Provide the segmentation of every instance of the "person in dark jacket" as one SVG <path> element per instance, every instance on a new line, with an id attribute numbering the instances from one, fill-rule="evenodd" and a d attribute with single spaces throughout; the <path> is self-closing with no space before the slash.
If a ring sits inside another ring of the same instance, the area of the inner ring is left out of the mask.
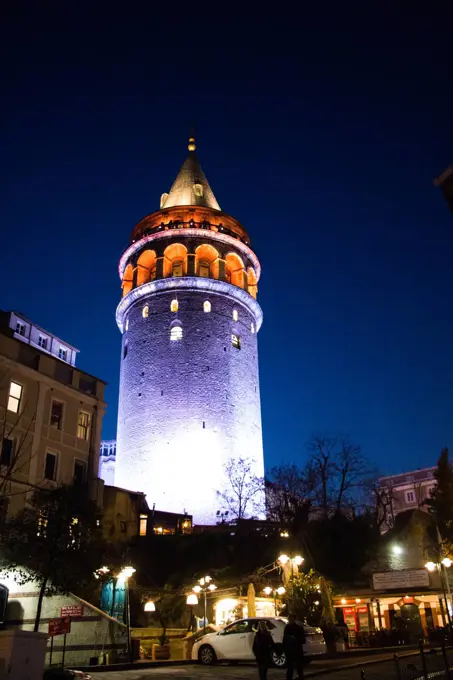
<path id="1" fill-rule="evenodd" d="M 304 631 L 301 625 L 299 625 L 293 615 L 289 615 L 287 624 L 285 627 L 283 637 L 283 647 L 286 657 L 287 670 L 286 673 L 286 680 L 293 680 L 294 669 L 297 670 L 299 680 L 303 680 L 304 674 L 303 667 L 304 663 L 303 654 L 303 646 L 306 640 Z"/>
<path id="2" fill-rule="evenodd" d="M 259 621 L 258 626 L 253 645 L 253 652 L 256 658 L 258 667 L 259 680 L 266 680 L 269 667 L 272 665 L 272 652 L 274 648 L 274 641 L 268 629 L 265 621 Z"/>

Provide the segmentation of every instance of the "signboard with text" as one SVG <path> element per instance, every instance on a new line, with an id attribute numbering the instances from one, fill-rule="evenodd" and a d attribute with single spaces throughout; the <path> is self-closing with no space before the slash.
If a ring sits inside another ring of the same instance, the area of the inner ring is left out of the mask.
<path id="1" fill-rule="evenodd" d="M 428 572 L 424 569 L 415 569 L 413 570 L 404 570 L 373 573 L 373 590 L 380 590 L 403 589 L 418 587 L 429 587 L 430 584 Z"/>
<path id="2" fill-rule="evenodd" d="M 48 635 L 54 637 L 52 636 L 59 635 L 69 633 L 71 629 L 71 619 L 68 615 L 67 617 L 51 619 L 48 624 Z"/>
<path id="3" fill-rule="evenodd" d="M 69 605 L 61 607 L 60 614 L 61 617 L 66 617 L 68 616 L 72 618 L 78 618 L 83 617 L 84 613 L 84 605 Z"/>

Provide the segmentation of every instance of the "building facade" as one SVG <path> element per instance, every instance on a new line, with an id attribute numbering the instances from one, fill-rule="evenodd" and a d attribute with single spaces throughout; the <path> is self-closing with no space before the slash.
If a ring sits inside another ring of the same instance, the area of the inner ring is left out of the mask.
<path id="1" fill-rule="evenodd" d="M 262 311 L 256 300 L 261 265 L 251 248 L 248 234 L 238 221 L 221 210 L 195 155 L 195 144 L 192 138 L 189 142 L 189 153 L 169 193 L 161 196 L 161 209 L 142 219 L 133 230 L 130 245 L 121 258 L 119 268 L 123 293 L 116 316 L 122 336 L 122 346 L 115 482 L 118 486 L 146 493 L 149 506 L 176 513 L 190 513 L 198 524 L 214 523 L 219 507 L 217 493 L 227 483 L 223 466 L 232 459 L 245 458 L 252 460 L 256 474 L 263 475 L 263 459 L 257 337 L 262 321 Z"/>
<path id="2" fill-rule="evenodd" d="M 419 509 L 428 512 L 428 507 L 424 502 L 430 498 L 431 492 L 434 488 L 436 484 L 434 474 L 436 467 L 427 468 L 379 478 L 378 501 L 379 499 L 378 507 L 383 516 L 379 518 L 381 521 L 381 529 L 384 532 L 393 527 L 396 516 L 400 513 L 409 510 Z"/>
<path id="3" fill-rule="evenodd" d="M 453 165 L 450 165 L 441 175 L 434 180 L 434 185 L 441 188 L 441 190 L 451 212 L 453 213 Z"/>
<path id="4" fill-rule="evenodd" d="M 0 494 L 3 514 L 15 514 L 24 506 L 26 495 L 36 487 L 50 487 L 84 480 L 93 481 L 93 495 L 102 505 L 102 498 L 95 482 L 98 476 L 100 439 L 102 420 L 105 410 L 104 393 L 105 383 L 75 367 L 75 349 L 14 312 L 1 312 L 0 317 Z M 46 347 L 39 345 L 39 336 L 47 339 Z"/>
<path id="5" fill-rule="evenodd" d="M 115 482 L 116 447 L 116 440 L 105 440 L 101 442 L 99 464 L 99 477 L 104 481 L 106 485 L 114 486 Z"/>

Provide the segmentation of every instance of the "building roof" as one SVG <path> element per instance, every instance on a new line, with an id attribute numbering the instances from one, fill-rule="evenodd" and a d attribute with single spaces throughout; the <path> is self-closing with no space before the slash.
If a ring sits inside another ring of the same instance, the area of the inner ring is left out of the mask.
<path id="1" fill-rule="evenodd" d="M 191 137 L 188 144 L 189 153 L 180 170 L 168 194 L 163 194 L 161 200 L 161 209 L 178 206 L 202 206 L 220 211 L 220 207 L 214 195 L 195 153 L 195 139 Z"/>

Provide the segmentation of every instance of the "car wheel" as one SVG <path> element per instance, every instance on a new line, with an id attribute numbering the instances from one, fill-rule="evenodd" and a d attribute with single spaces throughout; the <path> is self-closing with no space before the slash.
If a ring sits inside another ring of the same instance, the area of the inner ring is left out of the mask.
<path id="1" fill-rule="evenodd" d="M 216 661 L 216 655 L 214 649 L 209 645 L 204 645 L 200 648 L 198 657 L 200 662 L 204 665 L 213 665 Z"/>
<path id="2" fill-rule="evenodd" d="M 272 662 L 275 667 L 280 668 L 284 668 L 286 665 L 286 655 L 282 647 L 277 646 L 273 651 L 272 654 Z"/>

